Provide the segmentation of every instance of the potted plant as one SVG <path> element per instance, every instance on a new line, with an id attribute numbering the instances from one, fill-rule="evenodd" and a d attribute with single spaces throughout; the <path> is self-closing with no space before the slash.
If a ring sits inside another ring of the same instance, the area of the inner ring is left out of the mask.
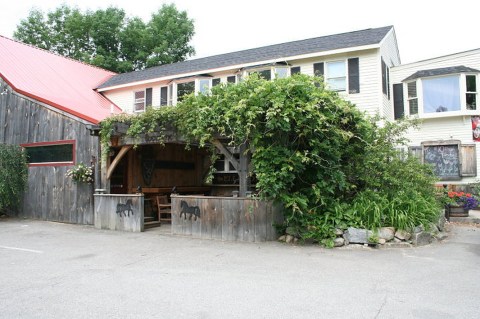
<path id="1" fill-rule="evenodd" d="M 72 168 L 68 170 L 67 171 L 66 175 L 67 177 L 71 177 L 72 179 L 75 183 L 80 182 L 89 184 L 93 182 L 93 168 L 82 163 L 79 163 Z"/>
<path id="2" fill-rule="evenodd" d="M 448 196 L 451 201 L 449 205 L 450 209 L 450 216 L 455 217 L 468 217 L 468 211 L 477 207 L 479 203 L 475 196 L 470 193 L 462 192 L 455 192 L 451 191 L 453 192 L 448 192 Z"/>

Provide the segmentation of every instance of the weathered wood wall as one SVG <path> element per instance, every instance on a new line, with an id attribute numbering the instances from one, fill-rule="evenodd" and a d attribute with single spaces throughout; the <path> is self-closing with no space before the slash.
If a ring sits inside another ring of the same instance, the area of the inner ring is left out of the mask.
<path id="1" fill-rule="evenodd" d="M 277 239 L 274 224 L 280 224 L 283 220 L 282 208 L 278 205 L 275 205 L 271 202 L 257 200 L 249 198 L 219 197 L 203 196 L 172 196 L 172 234 L 191 236 L 195 238 L 210 239 L 218 239 L 227 241 L 263 242 Z M 182 203 L 183 202 L 187 204 L 188 208 Z"/>
<path id="2" fill-rule="evenodd" d="M 62 140 L 76 140 L 76 161 L 90 165 L 93 156 L 97 156 L 98 137 L 90 136 L 84 121 L 51 109 L 46 106 L 16 94 L 8 86 L 8 93 L 0 96 L 0 143 L 20 145 L 24 143 L 47 142 Z M 42 166 L 29 168 L 28 189 L 25 194 L 23 205 L 20 216 L 30 218 L 71 223 L 88 224 L 93 224 L 93 185 L 74 184 L 70 179 L 65 177 L 66 171 L 72 166 Z M 0 82 L 2 89 L 6 83 L 0 78 Z"/>
<path id="3" fill-rule="evenodd" d="M 142 232 L 144 229 L 144 199 L 143 195 L 128 195 L 106 194 L 94 194 L 95 212 L 95 228 L 102 229 L 116 230 L 136 232 Z"/>

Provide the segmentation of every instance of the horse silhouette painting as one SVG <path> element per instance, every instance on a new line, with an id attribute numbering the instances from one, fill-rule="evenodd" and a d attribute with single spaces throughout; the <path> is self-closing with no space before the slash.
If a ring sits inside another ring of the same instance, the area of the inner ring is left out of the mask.
<path id="1" fill-rule="evenodd" d="M 182 200 L 180 204 L 180 208 L 181 208 L 180 213 L 180 217 L 181 219 L 183 213 L 185 221 L 187 219 L 186 215 L 189 214 L 189 219 L 192 219 L 192 216 L 195 216 L 195 220 L 197 220 L 197 218 L 200 218 L 200 208 L 197 206 L 189 206 L 188 203 Z"/>
<path id="2" fill-rule="evenodd" d="M 131 213 L 133 216 L 134 214 L 132 207 L 133 206 L 132 201 L 131 199 L 128 199 L 125 204 L 119 203 L 117 204 L 116 209 L 116 215 L 117 213 L 120 217 L 129 217 Z"/>

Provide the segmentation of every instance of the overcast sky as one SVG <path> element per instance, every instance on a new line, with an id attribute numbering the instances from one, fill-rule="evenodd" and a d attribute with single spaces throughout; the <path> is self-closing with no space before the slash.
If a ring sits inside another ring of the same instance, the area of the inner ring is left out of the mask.
<path id="1" fill-rule="evenodd" d="M 463 51 L 480 48 L 480 38 L 477 33 L 478 23 L 475 13 L 478 7 L 478 2 L 471 0 L 458 0 L 451 2 L 412 0 L 395 1 L 381 0 L 341 0 L 333 1 L 311 0 L 270 1 L 260 0 L 205 0 L 201 1 L 189 0 L 101 0 L 21 0 L 19 1 L 4 1 L 0 10 L 0 35 L 11 38 L 20 20 L 26 18 L 31 8 L 36 7 L 46 12 L 51 11 L 63 3 L 78 7 L 83 10 L 88 9 L 94 10 L 112 5 L 124 9 L 129 16 L 139 16 L 145 21 L 149 20 L 151 14 L 159 9 L 163 3 L 175 3 L 178 9 L 187 11 L 189 17 L 194 20 L 196 34 L 192 42 L 197 52 L 196 57 L 201 57 L 301 39 L 390 25 L 395 27 L 402 63 L 407 63 Z"/>

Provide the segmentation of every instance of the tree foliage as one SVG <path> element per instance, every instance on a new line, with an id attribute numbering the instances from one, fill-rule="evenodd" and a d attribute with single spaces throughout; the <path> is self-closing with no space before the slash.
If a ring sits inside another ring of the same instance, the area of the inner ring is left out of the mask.
<path id="1" fill-rule="evenodd" d="M 14 210 L 18 209 L 25 189 L 27 184 L 27 180 L 28 174 L 26 156 L 19 146 L 12 145 L 0 144 L 0 214 L 9 210 Z"/>
<path id="2" fill-rule="evenodd" d="M 114 7 L 92 11 L 81 12 L 78 8 L 68 6 L 64 4 L 45 15 L 42 11 L 33 8 L 26 19 L 22 19 L 13 35 L 15 39 L 59 54 L 117 72 L 126 72 L 167 63 L 172 63 L 184 60 L 195 52 L 193 47 L 189 43 L 194 33 L 193 21 L 189 19 L 186 12 L 177 10 L 174 4 L 164 5 L 156 12 L 152 14 L 151 20 L 145 23 L 138 17 L 127 17 L 124 10 Z"/>
<path id="3" fill-rule="evenodd" d="M 430 168 L 407 156 L 400 156 L 396 148 L 404 142 L 403 133 L 412 123 L 381 123 L 378 118 L 369 118 L 351 103 L 344 100 L 336 93 L 325 89 L 321 78 L 298 75 L 269 82 L 253 74 L 239 84 L 214 86 L 209 94 L 189 95 L 175 108 L 168 109 L 168 121 L 161 114 L 167 110 L 152 110 L 139 117 L 128 117 L 132 134 L 136 135 L 174 123 L 184 137 L 206 145 L 219 134 L 229 139 L 232 145 L 248 145 L 252 155 L 252 165 L 257 181 L 256 188 L 261 197 L 276 200 L 282 203 L 286 210 L 284 227 L 292 228 L 302 238 L 311 238 L 332 246 L 335 228 L 362 227 L 372 229 L 383 226 L 392 226 L 404 229 L 431 222 L 438 216 L 439 208 L 435 197 L 433 173 Z"/>

